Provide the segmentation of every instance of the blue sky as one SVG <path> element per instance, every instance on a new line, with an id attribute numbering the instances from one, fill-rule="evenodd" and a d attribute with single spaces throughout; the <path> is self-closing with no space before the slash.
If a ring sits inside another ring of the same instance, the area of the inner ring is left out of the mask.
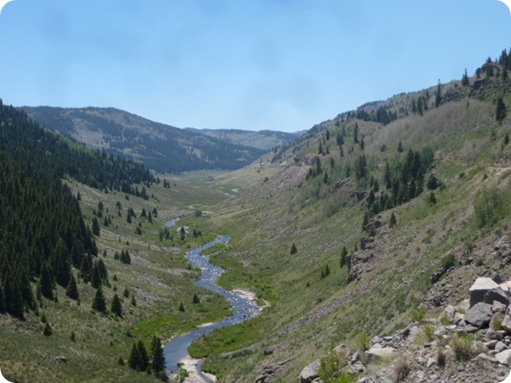
<path id="1" fill-rule="evenodd" d="M 0 15 L 0 96 L 6 104 L 35 106 L 42 105 L 73 107 L 95 106 L 120 108 L 153 120 L 179 127 L 296 131 L 310 128 L 315 124 L 367 102 L 386 98 L 398 93 L 417 90 L 461 77 L 466 67 L 470 76 L 488 57 L 497 58 L 502 50 L 511 48 L 511 14 L 505 5 L 494 0 L 191 0 L 16 0 L 6 5 Z"/>

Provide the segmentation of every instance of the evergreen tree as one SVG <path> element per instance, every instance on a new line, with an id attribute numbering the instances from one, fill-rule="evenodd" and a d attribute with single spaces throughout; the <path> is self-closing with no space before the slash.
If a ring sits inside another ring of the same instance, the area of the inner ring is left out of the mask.
<path id="1" fill-rule="evenodd" d="M 40 277 L 39 281 L 39 285 L 41 293 L 45 298 L 53 300 L 52 299 L 54 298 L 53 291 L 53 278 L 52 278 L 49 264 L 45 263 L 42 268 Z"/>
<path id="2" fill-rule="evenodd" d="M 92 309 L 93 309 L 99 312 L 106 314 L 107 311 L 105 299 L 102 290 L 101 286 L 99 286 L 96 291 L 96 292 L 92 305 Z"/>
<path id="3" fill-rule="evenodd" d="M 96 217 L 93 217 L 91 227 L 92 234 L 97 235 L 95 236 L 100 236 L 100 228 L 98 220 Z"/>
<path id="4" fill-rule="evenodd" d="M 165 359 L 160 337 L 153 336 L 151 344 L 152 366 L 152 370 L 156 373 L 160 372 L 165 370 Z"/>
<path id="5" fill-rule="evenodd" d="M 135 295 L 132 295 L 131 301 L 131 305 L 133 306 L 137 306 Z"/>
<path id="6" fill-rule="evenodd" d="M 296 243 L 292 243 L 291 250 L 290 249 L 290 254 L 292 255 L 297 253 L 297 248 L 295 244 Z"/>
<path id="7" fill-rule="evenodd" d="M 355 123 L 353 135 L 353 139 L 354 143 L 358 143 L 359 141 L 359 130 L 358 123 Z"/>
<path id="8" fill-rule="evenodd" d="M 463 86 L 467 86 L 471 83 L 469 83 L 469 78 L 467 72 L 466 68 L 461 82 Z"/>
<path id="9" fill-rule="evenodd" d="M 117 317 L 121 317 L 123 316 L 122 311 L 122 306 L 121 301 L 118 296 L 119 295 L 115 294 L 112 300 L 111 305 L 111 310 L 113 314 L 119 316 Z"/>
<path id="10" fill-rule="evenodd" d="M 149 357 L 146 349 L 144 345 L 143 341 L 139 340 L 137 345 L 139 360 L 137 367 L 137 371 L 147 371 L 149 367 Z"/>
<path id="11" fill-rule="evenodd" d="M 506 107 L 502 98 L 503 97 L 498 97 L 496 103 L 496 120 L 499 122 L 503 121 L 507 114 L 507 112 Z"/>
<path id="12" fill-rule="evenodd" d="M 184 312 L 185 310 L 183 303 L 181 302 L 179 306 L 179 311 Z"/>
<path id="13" fill-rule="evenodd" d="M 136 371 L 140 363 L 140 357 L 138 348 L 136 343 L 134 343 L 131 350 L 128 360 L 128 366 Z"/>
<path id="14" fill-rule="evenodd" d="M 99 288 L 101 286 L 102 282 L 101 274 L 98 266 L 98 262 L 95 262 L 92 271 L 91 282 L 91 286 L 95 288 Z"/>
<path id="15" fill-rule="evenodd" d="M 199 297 L 195 294 L 194 295 L 192 301 L 193 304 L 197 304 L 201 302 L 200 301 Z"/>
<path id="16" fill-rule="evenodd" d="M 53 270 L 55 270 L 55 277 L 57 283 L 63 287 L 67 287 L 71 273 L 70 256 L 68 248 L 66 244 L 63 239 L 59 239 L 53 253 Z"/>
<path id="17" fill-rule="evenodd" d="M 48 337 L 52 335 L 53 333 L 53 331 L 49 323 L 47 321 L 46 323 L 43 330 L 43 335 Z"/>
<path id="18" fill-rule="evenodd" d="M 442 100 L 441 87 L 441 83 L 439 79 L 438 81 L 437 90 L 435 96 L 435 106 L 438 107 L 440 106 Z"/>
<path id="19" fill-rule="evenodd" d="M 340 266 L 342 269 L 346 263 L 346 257 L 348 254 L 347 250 L 345 246 L 343 246 L 343 248 L 341 252 L 340 261 Z"/>
<path id="20" fill-rule="evenodd" d="M 77 286 L 76 281 L 73 275 L 71 274 L 68 285 L 66 289 L 66 295 L 72 299 L 77 300 L 79 299 L 79 294 Z"/>

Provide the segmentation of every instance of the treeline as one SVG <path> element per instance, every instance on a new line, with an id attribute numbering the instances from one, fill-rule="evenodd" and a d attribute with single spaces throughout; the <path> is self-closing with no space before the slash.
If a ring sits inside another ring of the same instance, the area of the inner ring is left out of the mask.
<path id="1" fill-rule="evenodd" d="M 37 311 L 42 298 L 55 299 L 54 290 L 57 284 L 64 287 L 71 299 L 78 299 L 75 277 L 71 271 L 73 267 L 80 271 L 79 275 L 85 282 L 97 285 L 108 282 L 108 275 L 103 263 L 97 259 L 98 249 L 90 229 L 84 222 L 77 199 L 61 178 L 67 175 L 92 186 L 108 189 L 115 189 L 136 182 L 152 182 L 153 176 L 139 165 L 123 160 L 116 159 L 103 153 L 87 150 L 82 146 L 46 130 L 27 118 L 25 113 L 4 105 L 0 102 L 0 311 L 22 319 L 28 309 Z"/>
<path id="2" fill-rule="evenodd" d="M 49 178 L 69 176 L 80 182 L 98 189 L 107 190 L 115 190 L 133 194 L 132 184 L 144 183 L 148 185 L 156 180 L 151 173 L 141 165 L 109 155 L 105 152 L 93 151 L 71 140 L 42 128 L 39 124 L 29 119 L 26 113 L 11 106 L 4 106 L 0 99 L 0 151 L 5 153 L 8 159 L 21 164 L 27 175 L 40 178 Z"/>

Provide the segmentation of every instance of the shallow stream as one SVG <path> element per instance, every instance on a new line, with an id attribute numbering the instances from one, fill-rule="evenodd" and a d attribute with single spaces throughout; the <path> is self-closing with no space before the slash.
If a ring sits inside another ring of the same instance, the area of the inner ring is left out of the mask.
<path id="1" fill-rule="evenodd" d="M 165 346 L 164 351 L 167 369 L 172 373 L 176 373 L 179 370 L 178 363 L 188 355 L 188 348 L 192 342 L 212 332 L 217 329 L 233 325 L 252 318 L 260 313 L 261 309 L 255 302 L 245 297 L 242 291 L 231 291 L 223 289 L 216 284 L 217 279 L 225 270 L 210 263 L 208 257 L 201 255 L 204 250 L 219 244 L 229 243 L 230 237 L 221 234 L 218 239 L 210 242 L 188 253 L 187 258 L 190 263 L 193 267 L 199 267 L 202 271 L 202 276 L 195 284 L 200 287 L 213 291 L 225 297 L 230 303 L 233 309 L 233 314 L 219 322 L 199 328 L 173 338 L 170 343 Z"/>

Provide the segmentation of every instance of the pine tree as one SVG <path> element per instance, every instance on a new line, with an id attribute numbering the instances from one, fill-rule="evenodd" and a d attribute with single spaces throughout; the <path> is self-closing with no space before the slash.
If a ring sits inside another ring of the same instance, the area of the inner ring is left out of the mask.
<path id="1" fill-rule="evenodd" d="M 139 340 L 137 345 L 139 360 L 137 367 L 137 371 L 147 371 L 149 367 L 149 357 L 146 349 L 144 345 L 143 341 Z"/>
<path id="2" fill-rule="evenodd" d="M 101 286 L 99 286 L 96 291 L 96 293 L 92 304 L 92 308 L 97 311 L 105 314 L 107 311 L 105 300 L 102 290 Z"/>
<path id="3" fill-rule="evenodd" d="M 151 343 L 152 366 L 152 370 L 156 373 L 160 372 L 165 370 L 165 359 L 160 337 L 154 336 Z"/>
<path id="4" fill-rule="evenodd" d="M 53 331 L 49 323 L 47 321 L 46 323 L 43 330 L 43 335 L 48 337 L 52 335 L 53 333 Z"/>
<path id="5" fill-rule="evenodd" d="M 95 262 L 92 270 L 91 285 L 91 286 L 95 288 L 99 288 L 101 286 L 102 282 L 101 274 L 98 266 L 98 262 Z"/>
<path id="6" fill-rule="evenodd" d="M 469 84 L 469 79 L 466 68 L 464 74 L 465 75 L 463 75 L 461 83 L 464 86 L 468 86 Z"/>
<path id="7" fill-rule="evenodd" d="M 291 250 L 290 249 L 290 254 L 292 255 L 297 253 L 297 248 L 295 244 L 296 243 L 292 243 Z"/>
<path id="8" fill-rule="evenodd" d="M 197 304 L 201 302 L 200 301 L 199 297 L 195 294 L 194 295 L 192 301 L 193 304 Z"/>
<path id="9" fill-rule="evenodd" d="M 502 98 L 503 97 L 499 97 L 497 98 L 496 107 L 496 120 L 499 122 L 503 121 L 507 114 L 507 112 L 506 107 Z"/>
<path id="10" fill-rule="evenodd" d="M 355 123 L 355 125 L 353 135 L 353 141 L 354 143 L 358 143 L 359 141 L 359 130 L 358 123 Z"/>
<path id="11" fill-rule="evenodd" d="M 438 107 L 440 106 L 442 100 L 441 87 L 441 83 L 439 79 L 438 81 L 437 90 L 435 96 L 435 106 Z"/>
<path id="12" fill-rule="evenodd" d="M 92 223 L 91 228 L 92 234 L 97 235 L 95 236 L 100 236 L 100 228 L 98 220 L 95 216 L 92 220 Z"/>
<path id="13" fill-rule="evenodd" d="M 185 310 L 183 303 L 181 302 L 179 306 L 179 311 L 184 312 Z"/>
<path id="14" fill-rule="evenodd" d="M 53 300 L 52 299 L 54 298 L 53 291 L 53 279 L 51 275 L 50 267 L 46 262 L 42 267 L 39 282 L 40 291 L 45 298 Z"/>
<path id="15" fill-rule="evenodd" d="M 140 363 L 140 357 L 136 342 L 134 343 L 131 350 L 128 360 L 128 366 L 133 369 L 136 370 Z"/>
<path id="16" fill-rule="evenodd" d="M 77 300 L 79 299 L 79 294 L 77 286 L 76 281 L 73 275 L 71 274 L 68 285 L 66 289 L 66 295 L 72 299 Z"/>
<path id="17" fill-rule="evenodd" d="M 121 317 L 123 316 L 122 311 L 122 306 L 121 301 L 118 296 L 119 295 L 115 294 L 112 300 L 111 305 L 111 310 L 113 314 L 119 316 L 117 317 Z"/>
<path id="18" fill-rule="evenodd" d="M 348 254 L 347 250 L 345 246 L 343 246 L 343 248 L 341 252 L 340 261 L 340 267 L 343 268 L 346 262 L 346 257 Z"/>
<path id="19" fill-rule="evenodd" d="M 131 301 L 131 305 L 136 307 L 137 305 L 135 295 L 132 295 Z"/>

